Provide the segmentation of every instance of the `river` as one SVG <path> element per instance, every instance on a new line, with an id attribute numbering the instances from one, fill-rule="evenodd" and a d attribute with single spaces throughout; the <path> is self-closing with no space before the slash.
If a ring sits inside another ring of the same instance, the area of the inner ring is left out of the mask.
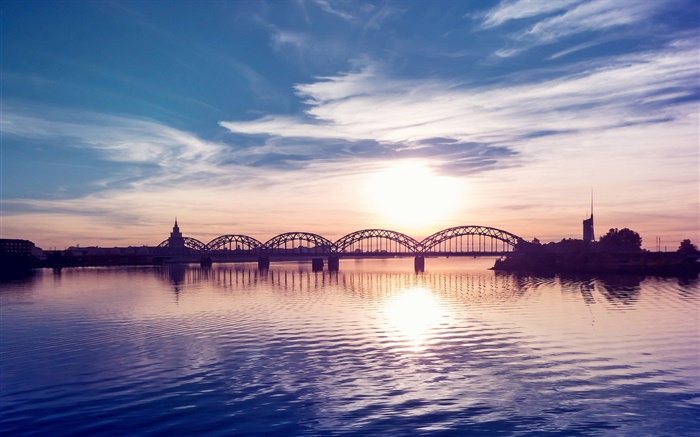
<path id="1" fill-rule="evenodd" d="M 268 272 L 259 272 L 256 264 L 217 264 L 206 270 L 197 265 L 43 269 L 24 279 L 0 284 L 0 432 L 4 435 L 383 435 L 638 435 L 700 436 L 700 286 L 697 280 L 626 276 L 566 278 L 526 276 L 489 271 L 493 259 L 428 259 L 425 273 L 415 274 L 412 259 L 341 260 L 340 272 L 311 272 L 311 263 L 273 263 Z"/>

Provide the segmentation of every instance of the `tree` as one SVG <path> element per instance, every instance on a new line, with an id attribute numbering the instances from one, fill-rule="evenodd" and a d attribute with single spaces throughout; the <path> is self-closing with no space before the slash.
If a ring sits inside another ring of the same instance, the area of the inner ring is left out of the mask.
<path id="1" fill-rule="evenodd" d="M 680 245 L 678 249 L 678 252 L 689 254 L 693 254 L 698 252 L 698 248 L 693 244 L 692 243 L 690 239 L 685 239 L 680 242 Z"/>
<path id="2" fill-rule="evenodd" d="M 600 243 L 603 248 L 608 251 L 622 252 L 633 251 L 641 251 L 642 238 L 638 233 L 627 228 L 619 230 L 616 228 L 609 230 L 607 234 L 600 238 Z"/>

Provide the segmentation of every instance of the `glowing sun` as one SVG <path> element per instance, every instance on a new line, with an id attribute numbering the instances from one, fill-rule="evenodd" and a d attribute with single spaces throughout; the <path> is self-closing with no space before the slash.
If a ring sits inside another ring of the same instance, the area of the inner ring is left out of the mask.
<path id="1" fill-rule="evenodd" d="M 425 228 L 433 226 L 448 219 L 462 201 L 460 197 L 461 189 L 461 181 L 455 178 L 437 175 L 429 168 L 423 164 L 416 162 L 402 162 L 372 174 L 368 180 L 367 188 L 373 208 L 381 218 L 390 225 L 402 228 Z"/>

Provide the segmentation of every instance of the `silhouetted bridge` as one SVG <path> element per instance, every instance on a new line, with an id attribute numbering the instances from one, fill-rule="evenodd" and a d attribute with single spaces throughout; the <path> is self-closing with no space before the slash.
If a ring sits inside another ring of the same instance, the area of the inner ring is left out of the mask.
<path id="1" fill-rule="evenodd" d="M 423 270 L 424 258 L 430 256 L 501 256 L 515 251 L 518 246 L 525 243 L 524 239 L 507 231 L 485 226 L 458 226 L 439 231 L 420 241 L 400 232 L 382 229 L 366 229 L 347 234 L 334 242 L 318 234 L 303 232 L 289 232 L 277 235 L 263 243 L 250 236 L 238 234 L 221 235 L 206 244 L 189 236 L 173 242 L 172 237 L 162 242 L 159 247 L 177 249 L 185 247 L 191 253 L 200 254 L 209 260 L 222 261 L 231 261 L 257 258 L 261 268 L 268 267 L 270 258 L 282 259 L 293 258 L 312 258 L 314 269 L 323 268 L 323 257 L 328 257 L 328 270 L 338 270 L 339 258 L 414 257 L 416 270 Z"/>

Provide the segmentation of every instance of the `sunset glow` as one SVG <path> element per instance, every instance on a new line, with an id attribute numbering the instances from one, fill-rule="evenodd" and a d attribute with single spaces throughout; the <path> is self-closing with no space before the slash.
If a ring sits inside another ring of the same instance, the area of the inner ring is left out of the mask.
<path id="1" fill-rule="evenodd" d="M 252 436 L 690 435 L 697 432 L 700 413 L 700 93 L 700 0 L 0 0 L 0 435 L 211 435 Z"/>
<path id="2" fill-rule="evenodd" d="M 396 164 L 382 171 L 375 173 L 368 178 L 367 189 L 374 208 L 381 220 L 398 229 L 436 229 L 443 221 L 456 219 L 453 215 L 457 206 L 465 201 L 461 196 L 460 181 L 456 179 L 437 175 L 425 166 L 415 162 Z"/>
<path id="3" fill-rule="evenodd" d="M 2 154 L 1 237 L 26 238 L 42 247 L 142 245 L 161 242 L 177 215 L 185 235 L 205 241 L 226 233 L 242 233 L 264 240 L 284 231 L 303 230 L 334 238 L 362 228 L 389 228 L 421 237 L 449 226 L 480 225 L 502 228 L 529 240 L 555 241 L 579 237 L 592 190 L 595 194 L 597 234 L 619 226 L 639 231 L 648 249 L 659 239 L 672 250 L 684 239 L 700 240 L 699 66 L 697 62 L 700 8 L 695 0 L 618 2 L 612 0 L 433 2 L 232 1 L 206 5 L 174 0 L 166 14 L 160 2 L 9 1 L 1 3 L 2 119 L 0 126 Z"/>

